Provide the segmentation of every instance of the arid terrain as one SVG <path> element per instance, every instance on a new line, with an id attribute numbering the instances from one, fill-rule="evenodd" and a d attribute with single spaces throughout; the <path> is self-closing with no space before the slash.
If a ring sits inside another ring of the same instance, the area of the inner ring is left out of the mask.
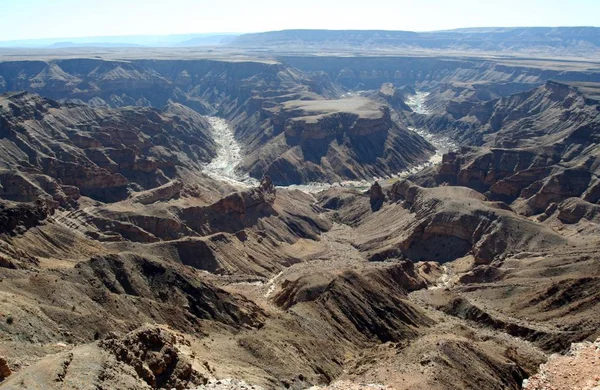
<path id="1" fill-rule="evenodd" d="M 409 390 L 596 389 L 600 384 L 600 184 L 600 63 L 594 60 L 595 29 L 575 32 L 586 39 L 587 58 L 553 60 L 545 56 L 465 55 L 438 44 L 448 37 L 414 36 L 411 44 L 428 45 L 447 54 L 401 54 L 339 44 L 359 39 L 350 34 L 330 37 L 290 32 L 240 36 L 230 46 L 207 49 L 81 49 L 0 51 L 0 387 L 10 389 L 396 389 Z M 553 30 L 545 33 L 556 51 L 569 46 L 573 37 Z M 508 35 L 512 53 L 527 53 L 527 40 Z M 399 36 L 383 39 L 397 49 Z M 497 35 L 485 50 L 498 50 Z"/>

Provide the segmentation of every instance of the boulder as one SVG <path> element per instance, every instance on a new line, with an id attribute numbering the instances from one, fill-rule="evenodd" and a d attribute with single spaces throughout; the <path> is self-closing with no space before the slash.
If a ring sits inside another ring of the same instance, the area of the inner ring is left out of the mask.
<path id="1" fill-rule="evenodd" d="M 114 355 L 116 359 L 133 367 L 138 375 L 142 379 L 152 388 L 169 388 L 184 389 L 207 381 L 193 369 L 190 360 L 180 353 L 176 345 L 177 340 L 175 334 L 157 326 L 145 326 L 119 338 L 112 336 L 100 342 L 100 346 Z"/>
<path id="2" fill-rule="evenodd" d="M 386 198 L 381 186 L 377 181 L 370 187 L 369 191 L 370 203 L 372 211 L 378 211 L 382 206 Z"/>
<path id="3" fill-rule="evenodd" d="M 5 358 L 4 357 L 0 357 L 0 379 L 3 379 L 9 377 L 12 373 L 12 372 Z"/>

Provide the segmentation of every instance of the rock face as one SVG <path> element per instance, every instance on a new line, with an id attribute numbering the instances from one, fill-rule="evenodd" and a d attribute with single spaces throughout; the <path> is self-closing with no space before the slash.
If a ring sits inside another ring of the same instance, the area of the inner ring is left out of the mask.
<path id="1" fill-rule="evenodd" d="M 510 254 L 534 250 L 541 245 L 545 247 L 561 247 L 567 244 L 568 240 L 549 229 L 520 216 L 502 202 L 489 201 L 485 196 L 474 190 L 464 187 L 449 187 L 423 188 L 407 180 L 399 180 L 387 192 L 387 201 L 378 211 L 368 207 L 370 199 L 365 197 L 366 207 L 361 208 L 354 202 L 345 201 L 335 209 L 340 221 L 356 225 L 358 236 L 353 243 L 358 248 L 367 253 L 367 258 L 373 261 L 382 261 L 392 259 L 409 259 L 413 261 L 430 261 L 446 262 L 472 255 L 476 264 L 488 264 L 501 259 Z M 330 195 L 321 200 L 322 204 L 330 203 Z"/>
<path id="2" fill-rule="evenodd" d="M 377 181 L 371 187 L 369 191 L 370 203 L 372 211 L 378 211 L 382 206 L 386 198 L 384 193 L 381 187 Z"/>
<path id="3" fill-rule="evenodd" d="M 216 111 L 212 105 L 219 99 L 233 100 L 239 99 L 245 102 L 251 95 L 251 89 L 269 87 L 268 83 L 279 77 L 283 80 L 294 84 L 301 79 L 297 73 L 275 62 L 258 60 L 238 61 L 200 59 L 190 61 L 183 59 L 157 60 L 114 60 L 74 58 L 49 61 L 9 61 L 0 63 L 0 75 L 4 81 L 4 88 L 1 92 L 25 90 L 55 99 L 66 99 L 103 107 L 144 106 L 163 107 L 170 102 L 181 103 L 203 114 L 211 113 Z M 303 80 L 304 84 L 309 84 L 310 80 Z"/>
<path id="4" fill-rule="evenodd" d="M 55 179 L 47 175 L 30 172 L 25 173 L 15 169 L 0 169 L 0 193 L 3 199 L 25 202 L 33 202 L 37 200 L 41 197 L 46 199 L 47 202 L 56 202 L 61 205 L 67 205 L 72 203 L 80 197 L 79 188 L 74 186 L 64 185 L 57 183 Z"/>
<path id="5" fill-rule="evenodd" d="M 557 246 L 565 245 L 566 240 L 549 230 L 545 230 L 518 216 L 505 205 L 487 201 L 485 197 L 475 191 L 460 187 L 425 189 L 405 180 L 394 184 L 389 195 L 392 200 L 403 201 L 403 205 L 413 213 L 415 218 L 408 236 L 400 242 L 399 251 L 410 258 L 423 260 L 434 259 L 438 261 L 448 261 L 472 253 L 477 263 L 489 263 L 499 256 L 534 249 L 541 241 Z M 519 232 L 518 237 L 512 237 L 515 231 Z"/>
<path id="6" fill-rule="evenodd" d="M 250 154 L 244 163 L 245 169 L 255 176 L 265 171 L 279 185 L 334 181 L 370 179 L 374 176 L 384 176 L 394 172 L 398 172 L 413 164 L 426 161 L 433 152 L 433 148 L 419 136 L 407 130 L 392 119 L 389 107 L 370 99 L 357 97 L 337 100 L 326 100 L 307 97 L 307 100 L 293 100 L 262 109 L 262 115 L 266 119 L 259 120 L 263 127 L 267 127 L 274 137 L 260 145 L 260 150 Z"/>
<path id="7" fill-rule="evenodd" d="M 114 355 L 118 361 L 119 360 L 134 368 L 135 372 L 152 388 L 168 388 L 185 389 L 207 381 L 194 371 L 190 361 L 179 353 L 176 346 L 176 335 L 158 327 L 143 327 L 121 338 L 112 337 L 101 341 L 99 345 Z"/>
<path id="8" fill-rule="evenodd" d="M 379 90 L 376 95 L 372 96 L 373 98 L 378 100 L 382 100 L 386 103 L 393 109 L 399 111 L 413 111 L 405 102 L 408 96 L 416 94 L 416 90 L 414 88 L 407 86 L 401 88 L 397 88 L 393 83 L 387 82 L 382 84 Z"/>
<path id="9" fill-rule="evenodd" d="M 516 204 L 524 214 L 539 214 L 551 205 L 573 197 L 579 197 L 591 202 L 596 202 L 599 198 L 597 191 L 596 169 L 594 165 L 587 165 L 585 161 L 591 161 L 592 156 L 578 155 L 568 162 L 559 153 L 546 149 L 524 150 L 518 149 L 480 149 L 448 154 L 444 158 L 437 177 L 438 182 L 467 186 L 486 193 L 490 198 Z"/>
<path id="10" fill-rule="evenodd" d="M 437 182 L 471 187 L 486 194 L 491 199 L 514 203 L 515 208 L 527 215 L 542 213 L 550 206 L 572 197 L 579 197 L 595 204 L 600 198 L 596 160 L 600 154 L 597 145 L 600 114 L 598 101 L 589 98 L 574 87 L 549 81 L 545 86 L 523 93 L 473 108 L 468 115 L 456 122 L 450 131 L 460 132 L 462 141 L 483 145 L 483 148 L 468 148 L 445 155 L 437 175 Z M 482 121 L 479 126 L 472 123 L 478 120 Z"/>
<path id="11" fill-rule="evenodd" d="M 262 180 L 258 187 L 250 190 L 237 192 L 231 194 L 208 206 L 184 208 L 180 212 L 180 218 L 184 221 L 193 229 L 203 234 L 210 234 L 218 232 L 228 232 L 233 233 L 243 229 L 254 225 L 258 219 L 274 214 L 273 206 L 276 196 L 276 190 L 270 178 L 266 176 Z"/>
<path id="12" fill-rule="evenodd" d="M 131 245 L 153 244 L 147 248 L 134 246 L 139 252 L 153 254 L 155 250 L 170 261 L 219 274 L 227 274 L 244 271 L 250 274 L 267 275 L 282 264 L 299 261 L 295 255 L 285 250 L 279 243 L 292 244 L 302 239 L 316 240 L 321 233 L 330 229 L 331 223 L 318 215 L 320 208 L 310 205 L 310 196 L 297 191 L 277 190 L 266 176 L 256 188 L 231 193 L 208 204 L 185 190 L 176 191 L 182 183 L 174 181 L 162 187 L 137 193 L 125 200 L 110 204 L 95 204 L 75 210 L 58 210 L 52 222 L 42 226 L 48 236 L 53 235 L 57 224 L 66 226 L 96 244 L 121 245 L 131 250 Z M 15 262 L 9 261 L 12 266 L 20 263 L 18 256 L 11 252 Z M 29 246 L 24 250 L 31 251 Z M 47 245 L 57 245 L 53 242 Z"/>
<path id="13" fill-rule="evenodd" d="M 148 189 L 167 183 L 177 173 L 177 169 L 188 168 L 199 169 L 198 163 L 209 161 L 215 154 L 215 146 L 209 134 L 210 126 L 206 120 L 188 108 L 169 106 L 162 111 L 148 108 L 127 108 L 116 110 L 69 104 L 64 105 L 29 93 L 12 93 L 0 97 L 0 127 L 4 152 L 2 156 L 3 166 L 11 171 L 1 171 L 2 191 L 8 199 L 20 201 L 31 201 L 38 196 L 44 196 L 65 205 L 77 199 L 80 194 L 103 200 L 113 201 L 126 198 L 129 188 Z"/>
<path id="14" fill-rule="evenodd" d="M 129 198 L 134 202 L 147 205 L 162 200 L 167 201 L 177 196 L 179 196 L 183 187 L 183 182 L 178 179 L 169 182 L 159 187 L 149 190 L 137 193 L 136 193 Z"/>
<path id="15" fill-rule="evenodd" d="M 145 326 L 121 337 L 111 335 L 102 341 L 75 348 L 70 352 L 49 356 L 22 371 L 5 381 L 2 386 L 12 389 L 25 389 L 31 386 L 51 389 L 72 388 L 94 384 L 99 387 L 141 389 L 188 389 L 206 382 L 206 378 L 192 368 L 190 360 L 181 352 L 177 345 L 185 339 L 177 340 L 178 335 L 163 327 L 155 326 Z"/>
<path id="16" fill-rule="evenodd" d="M 479 102 L 529 90 L 542 84 L 548 80 L 566 81 L 598 82 L 598 75 L 591 64 L 584 70 L 573 67 L 566 73 L 562 67 L 550 67 L 532 63 L 527 64 L 510 62 L 499 63 L 495 61 L 465 58 L 456 59 L 402 55 L 402 56 L 385 56 L 344 57 L 332 55 L 322 55 L 317 58 L 303 53 L 279 56 L 285 63 L 310 74 L 325 76 L 333 82 L 351 90 L 379 90 L 383 83 L 393 83 L 396 87 L 409 86 L 418 86 L 425 90 L 449 87 L 440 97 L 433 90 L 431 96 L 446 102 L 468 89 L 467 96 L 475 96 Z M 437 101 L 432 101 L 435 108 Z"/>
<path id="17" fill-rule="evenodd" d="M 391 125 L 389 108 L 363 98 L 337 100 L 289 101 L 272 111 L 275 117 L 272 122 L 283 123 L 284 132 L 288 138 L 302 140 L 318 140 L 342 136 L 346 133 L 350 136 L 366 136 L 388 130 Z"/>
<path id="18" fill-rule="evenodd" d="M 566 224 L 574 224 L 582 221 L 583 220 L 596 223 L 600 223 L 600 205 L 591 203 L 579 198 L 570 198 L 560 203 L 557 207 L 558 213 L 557 217 L 560 221 Z"/>
<path id="19" fill-rule="evenodd" d="M 494 99 L 467 107 L 461 115 L 455 115 L 455 120 L 446 121 L 437 114 L 428 120 L 430 129 L 446 133 L 463 144 L 503 148 L 525 148 L 554 145 L 564 139 L 579 140 L 585 139 L 594 141 L 594 125 L 598 122 L 600 115 L 597 109 L 598 101 L 589 97 L 587 93 L 580 91 L 576 84 L 561 83 L 554 81 L 547 81 L 543 86 L 498 99 Z"/>

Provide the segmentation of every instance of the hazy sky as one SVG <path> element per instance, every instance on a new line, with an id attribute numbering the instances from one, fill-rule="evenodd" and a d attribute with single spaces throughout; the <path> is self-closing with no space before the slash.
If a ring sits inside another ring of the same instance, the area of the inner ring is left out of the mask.
<path id="1" fill-rule="evenodd" d="M 120 0 L 0 0 L 0 41 L 35 38 L 48 38 L 148 34 L 167 34 L 217 32 L 251 32 L 297 28 L 410 30 L 421 31 L 466 27 L 497 26 L 572 26 L 577 25 L 598 26 L 600 22 L 600 0 L 359 0 L 294 0 Z"/>

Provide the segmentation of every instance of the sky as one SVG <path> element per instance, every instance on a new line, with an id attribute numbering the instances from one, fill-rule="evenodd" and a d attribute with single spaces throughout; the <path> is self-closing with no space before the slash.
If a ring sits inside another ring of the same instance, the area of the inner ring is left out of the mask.
<path id="1" fill-rule="evenodd" d="M 465 27 L 528 26 L 598 26 L 600 22 L 600 0 L 374 0 L 253 0 L 0 0 L 0 41 L 47 38 L 56 38 L 98 36 L 232 32 L 253 32 L 300 28 L 305 29 L 368 29 L 430 31 Z"/>

